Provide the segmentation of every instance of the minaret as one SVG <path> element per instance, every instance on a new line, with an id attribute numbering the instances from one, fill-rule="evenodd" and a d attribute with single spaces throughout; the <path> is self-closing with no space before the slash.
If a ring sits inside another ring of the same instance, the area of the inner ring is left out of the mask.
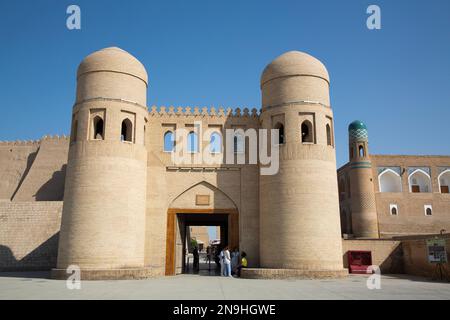
<path id="1" fill-rule="evenodd" d="M 275 278 L 279 276 L 333 277 L 345 275 L 347 271 L 343 267 L 335 151 L 333 130 L 334 124 L 332 111 L 329 98 L 329 75 L 324 65 L 317 59 L 303 52 L 291 51 L 278 57 L 266 67 L 261 77 L 262 105 L 261 121 L 263 129 L 278 129 L 283 133 L 280 148 L 279 171 L 274 175 L 260 176 L 260 267 L 274 271 L 266 270 L 260 273 L 274 273 Z"/>
<path id="2" fill-rule="evenodd" d="M 144 143 L 145 124 L 148 113 L 146 105 L 146 95 L 148 79 L 144 66 L 130 54 L 118 48 L 106 48 L 87 56 L 79 66 L 77 74 L 77 96 L 72 112 L 72 128 L 69 151 L 64 199 L 57 263 L 57 269 L 53 269 L 53 278 L 67 278 L 66 268 L 72 265 L 81 268 L 81 279 L 106 279 L 135 278 L 145 276 L 144 261 L 144 249 L 146 194 L 147 152 Z"/>
<path id="3" fill-rule="evenodd" d="M 351 194 L 351 201 L 352 223 L 353 233 L 355 237 L 366 238 L 379 238 L 378 223 L 375 200 L 372 169 L 372 165 L 370 159 L 368 144 L 368 133 L 366 125 L 362 122 L 358 120 L 351 123 L 348 128 L 349 136 L 349 171 Z"/>

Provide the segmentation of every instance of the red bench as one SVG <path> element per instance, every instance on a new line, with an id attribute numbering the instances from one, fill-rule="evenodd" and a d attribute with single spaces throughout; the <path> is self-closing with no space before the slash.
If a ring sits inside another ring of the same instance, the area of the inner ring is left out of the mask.
<path id="1" fill-rule="evenodd" d="M 372 260 L 371 251 L 348 251 L 347 254 L 348 259 L 349 273 L 358 274 L 366 274 L 367 272 L 368 267 L 372 265 Z"/>

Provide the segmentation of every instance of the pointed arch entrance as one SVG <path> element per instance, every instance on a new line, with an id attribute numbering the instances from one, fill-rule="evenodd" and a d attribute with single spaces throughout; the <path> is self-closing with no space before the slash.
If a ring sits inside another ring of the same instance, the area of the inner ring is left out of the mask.
<path id="1" fill-rule="evenodd" d="M 167 212 L 166 254 L 165 275 L 174 275 L 183 273 L 185 260 L 187 229 L 191 226 L 220 226 L 221 236 L 221 244 L 230 246 L 230 248 L 239 247 L 239 216 L 237 207 L 233 201 L 222 191 L 208 182 L 203 181 L 187 189 L 175 198 L 170 205 Z"/>

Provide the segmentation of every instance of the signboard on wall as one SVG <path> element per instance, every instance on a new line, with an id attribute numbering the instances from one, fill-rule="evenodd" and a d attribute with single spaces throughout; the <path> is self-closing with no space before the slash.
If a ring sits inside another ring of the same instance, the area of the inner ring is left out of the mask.
<path id="1" fill-rule="evenodd" d="M 428 255 L 428 259 L 429 263 L 447 263 L 447 259 L 446 244 L 445 239 L 441 239 L 435 238 L 437 239 L 427 239 L 426 242 Z"/>
<path id="2" fill-rule="evenodd" d="M 208 206 L 210 203 L 210 196 L 208 195 L 196 195 L 196 205 L 200 206 L 205 205 L 203 206 Z"/>

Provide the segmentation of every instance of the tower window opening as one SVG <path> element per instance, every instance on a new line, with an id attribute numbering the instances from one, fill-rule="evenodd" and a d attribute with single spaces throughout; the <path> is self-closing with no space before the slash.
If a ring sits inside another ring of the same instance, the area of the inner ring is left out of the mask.
<path id="1" fill-rule="evenodd" d="M 359 157 L 362 158 L 365 156 L 365 151 L 363 146 L 359 146 Z"/>
<path id="2" fill-rule="evenodd" d="M 98 116 L 96 116 L 93 121 L 93 136 L 92 138 L 96 140 L 103 140 L 104 138 L 104 122 L 102 118 Z"/>
<path id="3" fill-rule="evenodd" d="M 390 207 L 390 214 L 392 215 L 396 215 L 394 216 L 398 215 L 398 208 L 396 204 L 391 204 Z"/>
<path id="4" fill-rule="evenodd" d="M 221 139 L 221 135 L 217 132 L 213 132 L 210 137 L 210 153 L 215 154 L 217 153 L 221 153 L 222 146 Z"/>
<path id="5" fill-rule="evenodd" d="M 173 152 L 174 150 L 174 136 L 172 132 L 173 131 L 167 131 L 164 135 L 164 152 Z"/>
<path id="6" fill-rule="evenodd" d="M 329 124 L 327 124 L 326 127 L 327 144 L 327 145 L 332 146 L 331 132 L 331 128 Z"/>
<path id="7" fill-rule="evenodd" d="M 196 133 L 192 131 L 192 132 L 189 133 L 187 138 L 187 151 L 190 153 L 195 153 L 199 151 L 198 141 L 198 137 Z"/>
<path id="8" fill-rule="evenodd" d="M 132 142 L 133 142 L 132 134 L 133 130 L 131 121 L 128 118 L 122 121 L 121 132 L 121 141 Z"/>
<path id="9" fill-rule="evenodd" d="M 279 144 L 284 144 L 285 142 L 285 134 L 284 125 L 280 123 L 278 123 L 275 127 L 278 131 Z"/>
<path id="10" fill-rule="evenodd" d="M 244 137 L 242 134 L 238 133 L 237 132 L 234 136 L 234 141 L 233 139 L 234 145 L 234 153 L 243 153 L 245 152 L 245 148 Z"/>
<path id="11" fill-rule="evenodd" d="M 311 143 L 313 142 L 312 125 L 310 121 L 306 120 L 302 123 L 301 128 L 301 133 L 302 143 Z"/>

